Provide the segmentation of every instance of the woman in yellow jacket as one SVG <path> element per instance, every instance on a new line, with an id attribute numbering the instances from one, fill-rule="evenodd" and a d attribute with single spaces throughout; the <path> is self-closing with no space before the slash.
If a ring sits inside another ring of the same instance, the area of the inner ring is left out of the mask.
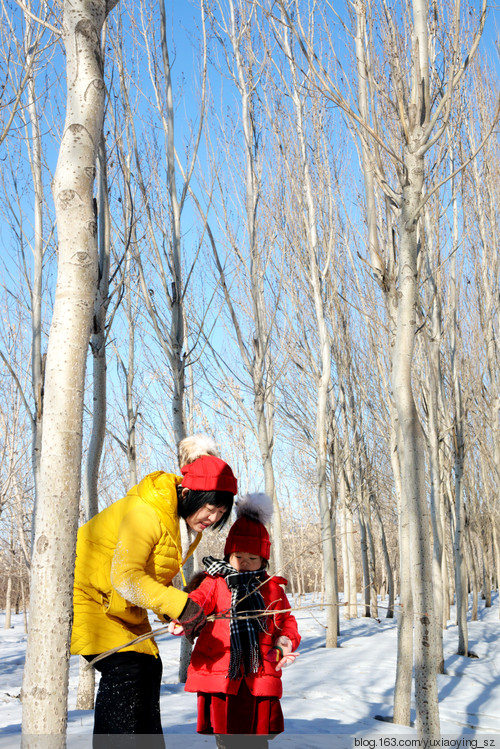
<path id="1" fill-rule="evenodd" d="M 70 651 L 92 660 L 95 656 L 120 645 L 126 646 L 95 664 L 101 675 L 95 706 L 94 734 L 106 735 L 105 746 L 111 746 L 109 734 L 162 734 L 159 701 L 162 666 L 157 647 L 152 638 L 127 646 L 128 642 L 151 630 L 146 610 L 151 610 L 161 618 L 176 619 L 183 623 L 184 631 L 191 643 L 206 622 L 203 610 L 182 591 L 173 587 L 171 581 L 198 544 L 205 528 L 221 528 L 231 513 L 237 482 L 229 465 L 215 455 L 215 443 L 202 435 L 195 435 L 178 444 L 182 477 L 158 471 L 145 477 L 122 498 L 99 513 L 79 529 L 77 542 L 74 589 L 74 618 Z M 183 560 L 181 537 L 181 522 L 197 533 Z M 164 747 L 162 736 L 158 735 L 154 746 Z M 94 737 L 94 747 L 100 740 Z"/>

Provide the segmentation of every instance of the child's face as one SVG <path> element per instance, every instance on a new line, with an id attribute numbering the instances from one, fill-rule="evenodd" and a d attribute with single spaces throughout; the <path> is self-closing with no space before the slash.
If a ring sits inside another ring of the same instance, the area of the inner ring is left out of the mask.
<path id="1" fill-rule="evenodd" d="M 260 569 L 262 565 L 262 557 L 246 552 L 233 552 L 229 558 L 229 562 L 238 572 L 251 571 L 255 571 Z"/>

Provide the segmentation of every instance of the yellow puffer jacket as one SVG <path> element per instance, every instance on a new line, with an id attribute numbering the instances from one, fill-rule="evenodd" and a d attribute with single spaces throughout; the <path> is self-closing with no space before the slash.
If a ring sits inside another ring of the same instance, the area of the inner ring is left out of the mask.
<path id="1" fill-rule="evenodd" d="M 158 614 L 178 618 L 187 602 L 187 594 L 173 587 L 171 581 L 183 565 L 179 520 L 177 512 L 177 486 L 183 478 L 159 471 L 145 477 L 121 499 L 99 513 L 79 529 L 77 544 L 74 589 L 74 617 L 71 645 L 72 654 L 90 655 L 98 654 L 128 642 L 151 629 L 147 614 L 148 609 Z M 154 640 L 150 639 L 122 649 L 157 655 L 158 650 Z M 186 558 L 191 555 L 201 538 L 200 532 L 189 548 Z"/>

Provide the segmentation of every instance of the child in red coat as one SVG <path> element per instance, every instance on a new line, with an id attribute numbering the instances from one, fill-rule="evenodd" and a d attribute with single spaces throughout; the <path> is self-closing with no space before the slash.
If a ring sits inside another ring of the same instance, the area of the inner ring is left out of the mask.
<path id="1" fill-rule="evenodd" d="M 197 732 L 205 734 L 216 734 L 217 746 L 221 749 L 242 745 L 242 733 L 248 736 L 249 747 L 263 749 L 268 746 L 267 739 L 283 731 L 284 725 L 280 701 L 282 694 L 281 669 L 294 661 L 300 640 L 295 618 L 290 613 L 290 605 L 282 587 L 288 582 L 282 577 L 270 577 L 266 571 L 271 545 L 265 525 L 272 513 L 272 502 L 267 495 L 257 494 L 242 497 L 236 507 L 237 519 L 229 531 L 224 550 L 224 561 L 208 557 L 203 560 L 206 569 L 201 584 L 188 596 L 202 607 L 206 615 L 219 615 L 201 630 L 191 657 L 185 690 L 198 693 L 198 715 Z M 231 740 L 230 734 L 239 734 L 238 738 Z"/>

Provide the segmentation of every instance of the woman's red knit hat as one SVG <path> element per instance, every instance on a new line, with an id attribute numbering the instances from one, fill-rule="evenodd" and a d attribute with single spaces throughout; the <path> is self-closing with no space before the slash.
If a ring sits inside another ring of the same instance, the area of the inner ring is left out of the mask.
<path id="1" fill-rule="evenodd" d="M 232 493 L 234 496 L 237 492 L 237 481 L 230 466 L 220 458 L 213 455 L 203 455 L 190 463 L 181 467 L 181 472 L 184 477 L 182 483 L 182 487 L 200 491 L 223 491 Z"/>
<path id="2" fill-rule="evenodd" d="M 230 529 L 225 543 L 224 555 L 228 556 L 236 552 L 245 552 L 259 556 L 269 561 L 271 546 L 269 535 L 264 523 L 269 521 L 272 515 L 273 507 L 271 498 L 265 494 L 247 494 L 240 498 L 236 505 L 237 519 Z"/>

